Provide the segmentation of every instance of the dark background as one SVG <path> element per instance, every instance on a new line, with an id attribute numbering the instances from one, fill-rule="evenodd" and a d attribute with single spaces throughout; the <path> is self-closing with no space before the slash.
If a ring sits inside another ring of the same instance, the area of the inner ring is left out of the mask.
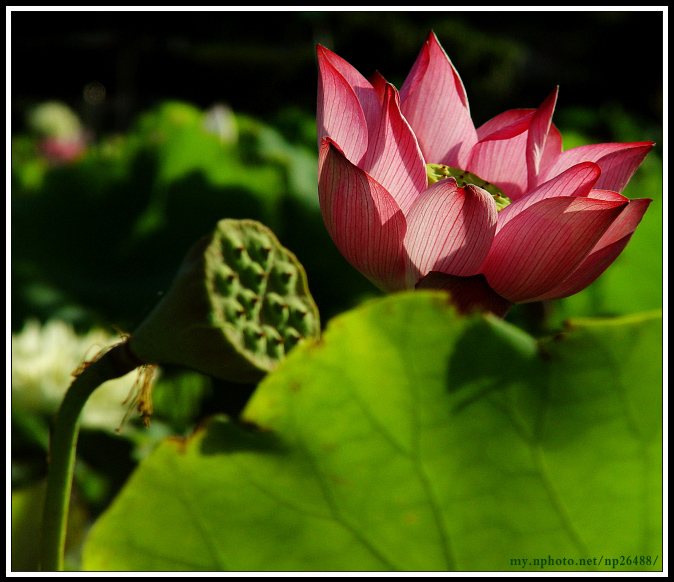
<path id="1" fill-rule="evenodd" d="M 559 107 L 587 106 L 595 109 L 613 102 L 642 117 L 645 124 L 661 125 L 662 111 L 662 12 L 268 12 L 98 12 L 12 12 L 12 130 L 21 130 L 26 108 L 44 99 L 61 99 L 84 115 L 83 88 L 87 83 L 99 82 L 106 88 L 106 101 L 94 120 L 86 119 L 101 131 L 125 131 L 138 113 L 165 98 L 182 99 L 204 107 L 223 99 L 236 110 L 270 120 L 282 108 L 293 105 L 312 112 L 315 108 L 316 74 L 315 45 L 318 41 L 338 53 L 367 77 L 376 69 L 399 88 L 429 31 L 433 29 L 465 82 L 476 126 L 508 108 L 538 106 L 556 84 L 561 86 Z"/>

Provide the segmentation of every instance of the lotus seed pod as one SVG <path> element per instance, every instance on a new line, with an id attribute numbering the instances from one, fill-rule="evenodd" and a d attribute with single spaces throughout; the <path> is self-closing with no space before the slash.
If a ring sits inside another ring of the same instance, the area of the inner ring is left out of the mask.
<path id="1" fill-rule="evenodd" d="M 241 237 L 235 232 L 224 233 L 221 239 L 223 260 L 234 268 L 235 271 L 240 272 L 247 264 L 249 259 L 247 250 Z"/>
<path id="2" fill-rule="evenodd" d="M 224 298 L 223 303 L 224 311 L 222 315 L 228 322 L 236 323 L 244 317 L 247 312 L 241 303 L 235 299 L 231 298 Z M 216 317 L 211 320 L 216 323 L 219 319 Z"/>
<path id="3" fill-rule="evenodd" d="M 289 314 L 289 323 L 303 335 L 306 335 L 307 331 L 311 329 L 316 324 L 311 308 L 301 299 L 296 297 L 288 300 Z"/>
<path id="4" fill-rule="evenodd" d="M 286 327 L 283 332 L 283 337 L 286 348 L 288 350 L 300 341 L 302 336 L 300 334 L 297 330 L 291 327 Z"/>
<path id="5" fill-rule="evenodd" d="M 256 293 L 260 293 L 264 287 L 267 274 L 264 267 L 259 263 L 252 261 L 242 270 L 241 276 L 241 280 L 244 285 Z"/>
<path id="6" fill-rule="evenodd" d="M 224 296 L 231 296 L 235 295 L 239 287 L 237 274 L 229 267 L 223 264 L 217 271 L 216 278 L 216 284 L 219 292 Z"/>
<path id="7" fill-rule="evenodd" d="M 287 303 L 281 296 L 276 293 L 271 292 L 266 295 L 263 311 L 262 318 L 267 322 L 274 326 L 280 327 L 286 324 L 289 316 L 289 309 Z"/>
<path id="8" fill-rule="evenodd" d="M 239 302 L 249 314 L 250 313 L 259 308 L 260 297 L 256 292 L 251 289 L 247 288 L 242 288 L 238 294 L 238 298 Z"/>
<path id="9" fill-rule="evenodd" d="M 225 219 L 219 222 L 214 232 L 201 239 L 191 250 L 183 263 L 171 288 L 147 319 L 141 324 L 129 341 L 130 350 L 143 362 L 180 364 L 228 381 L 248 383 L 259 381 L 267 372 L 271 371 L 292 347 L 304 338 L 317 336 L 320 332 L 318 310 L 310 294 L 304 269 L 293 253 L 283 247 L 268 228 L 256 221 Z"/>
<path id="10" fill-rule="evenodd" d="M 266 348 L 265 335 L 260 325 L 252 321 L 246 321 L 243 326 L 243 330 L 244 344 L 248 350 L 256 354 L 258 354 Z"/>
<path id="11" fill-rule="evenodd" d="M 266 271 L 271 257 L 271 253 L 273 246 L 271 239 L 263 233 L 259 233 L 259 235 L 250 235 L 250 244 L 249 253 L 256 263 L 260 265 L 264 271 Z"/>
<path id="12" fill-rule="evenodd" d="M 282 295 L 292 295 L 292 290 L 296 287 L 298 274 L 296 267 L 291 263 L 287 261 L 278 261 L 274 266 L 272 270 L 270 285 L 273 289 L 275 291 Z"/>
<path id="13" fill-rule="evenodd" d="M 281 358 L 284 353 L 284 342 L 279 332 L 273 327 L 264 324 L 262 327 L 266 340 L 266 347 L 268 355 L 273 358 Z"/>

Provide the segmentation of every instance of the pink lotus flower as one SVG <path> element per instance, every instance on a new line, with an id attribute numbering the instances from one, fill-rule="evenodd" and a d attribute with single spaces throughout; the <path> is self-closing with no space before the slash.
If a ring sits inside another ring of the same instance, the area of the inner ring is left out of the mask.
<path id="1" fill-rule="evenodd" d="M 317 120 L 319 145 L 319 196 L 323 219 L 337 247 L 351 264 L 384 291 L 420 288 L 445 288 L 463 313 L 477 306 L 503 316 L 513 304 L 565 297 L 584 289 L 598 277 L 624 249 L 650 203 L 649 199 L 630 200 L 619 194 L 654 144 L 650 142 L 589 145 L 562 151 L 561 135 L 551 122 L 558 91 L 554 90 L 538 109 L 507 110 L 475 130 L 462 82 L 434 34 L 430 34 L 399 93 L 378 72 L 368 81 L 346 61 L 322 46 L 318 46 L 319 75 Z"/>
<path id="2" fill-rule="evenodd" d="M 69 138 L 49 137 L 44 138 L 40 143 L 40 148 L 41 152 L 45 158 L 55 165 L 71 163 L 79 158 L 86 150 L 86 144 L 82 135 Z"/>

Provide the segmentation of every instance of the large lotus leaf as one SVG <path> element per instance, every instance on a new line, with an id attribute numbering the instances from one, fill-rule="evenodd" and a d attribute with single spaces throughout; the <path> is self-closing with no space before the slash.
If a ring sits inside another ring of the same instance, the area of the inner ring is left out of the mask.
<path id="1" fill-rule="evenodd" d="M 656 314 L 607 321 L 581 320 L 554 339 L 540 343 L 509 324 L 489 317 L 459 318 L 441 294 L 417 292 L 376 299 L 331 321 L 321 341 L 301 344 L 261 383 L 244 413 L 245 424 L 215 417 L 189 439 L 169 439 L 142 463 L 114 503 L 94 526 L 84 552 L 83 567 L 92 570 L 565 570 L 660 569 L 662 558 L 661 529 L 661 318 Z"/>

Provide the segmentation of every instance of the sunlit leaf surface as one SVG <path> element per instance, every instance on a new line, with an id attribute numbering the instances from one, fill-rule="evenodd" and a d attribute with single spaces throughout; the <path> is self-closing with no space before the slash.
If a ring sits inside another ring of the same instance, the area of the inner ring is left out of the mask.
<path id="1" fill-rule="evenodd" d="M 218 416 L 186 441 L 170 438 L 142 463 L 111 507 L 94 526 L 84 552 L 83 568 L 91 570 L 565 570 L 661 569 L 661 319 L 657 313 L 608 321 L 582 320 L 556 338 L 539 343 L 516 328 L 495 319 L 458 319 L 441 295 L 417 292 L 374 300 L 333 320 L 320 342 L 301 345 L 259 387 L 243 415 L 248 424 L 239 425 Z M 604 560 L 643 556 L 644 564 L 610 566 Z M 560 563 L 543 567 L 533 560 L 560 559 Z"/>

